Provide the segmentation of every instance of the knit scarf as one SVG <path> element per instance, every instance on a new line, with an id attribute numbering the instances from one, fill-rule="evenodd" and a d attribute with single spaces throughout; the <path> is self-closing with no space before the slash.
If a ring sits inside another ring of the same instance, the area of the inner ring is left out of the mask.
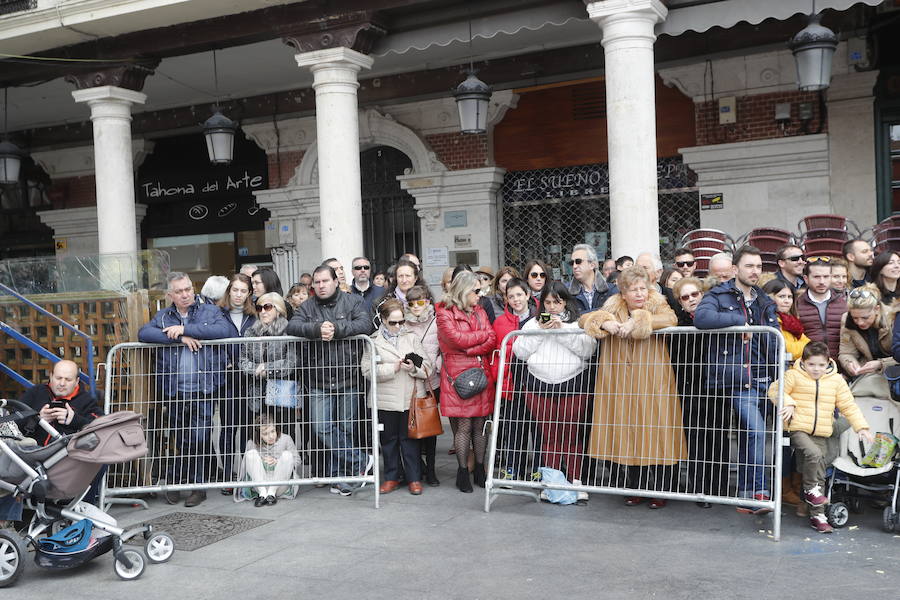
<path id="1" fill-rule="evenodd" d="M 779 312 L 778 314 L 782 329 L 797 338 L 801 337 L 804 333 L 804 328 L 800 320 L 796 317 L 788 313 L 783 313 Z"/>

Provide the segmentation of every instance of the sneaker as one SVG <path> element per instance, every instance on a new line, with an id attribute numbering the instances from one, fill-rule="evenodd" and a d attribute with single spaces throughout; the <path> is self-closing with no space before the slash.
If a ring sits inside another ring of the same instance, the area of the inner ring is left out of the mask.
<path id="1" fill-rule="evenodd" d="M 768 507 L 751 507 L 739 506 L 736 510 L 740 513 L 744 514 L 763 515 L 772 512 L 772 509 Z M 770 496 L 766 493 L 756 493 L 753 497 L 754 500 L 761 501 L 770 501 Z"/>
<path id="2" fill-rule="evenodd" d="M 330 486 L 329 492 L 333 494 L 339 494 L 341 493 L 341 489 L 339 485 L 338 484 L 334 484 Z"/>
<path id="3" fill-rule="evenodd" d="M 810 518 L 809 522 L 811 527 L 816 530 L 820 533 L 832 533 L 834 528 L 829 524 L 825 515 L 817 515 Z"/>
<path id="4" fill-rule="evenodd" d="M 508 469 L 501 470 L 499 474 L 499 480 L 513 480 L 517 479 L 516 473 L 510 468 L 506 468 Z"/>
<path id="5" fill-rule="evenodd" d="M 536 471 L 531 474 L 530 478 L 532 482 L 540 482 L 542 479 L 542 475 L 540 471 Z"/>
<path id="6" fill-rule="evenodd" d="M 828 498 L 821 494 L 821 489 L 819 485 L 815 485 L 813 488 L 804 491 L 804 499 L 806 503 L 812 506 L 817 507 L 823 506 L 828 503 Z"/>
<path id="7" fill-rule="evenodd" d="M 642 503 L 645 499 L 641 497 L 632 496 L 634 497 L 626 497 L 624 501 L 626 506 L 635 506 Z"/>
<path id="8" fill-rule="evenodd" d="M 589 499 L 589 495 L 586 491 L 578 490 L 576 500 L 580 503 L 587 502 Z M 575 486 L 582 486 L 581 480 L 573 479 L 571 483 Z"/>
<path id="9" fill-rule="evenodd" d="M 339 495 L 345 497 L 352 496 L 355 491 L 360 488 L 355 488 L 348 484 L 336 484 L 331 486 L 330 493 Z"/>

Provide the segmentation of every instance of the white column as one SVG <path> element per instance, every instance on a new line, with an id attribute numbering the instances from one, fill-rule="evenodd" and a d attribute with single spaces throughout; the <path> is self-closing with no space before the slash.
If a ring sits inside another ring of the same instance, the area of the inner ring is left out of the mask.
<path id="1" fill-rule="evenodd" d="M 634 256 L 643 251 L 659 252 L 659 238 L 656 160 L 655 75 L 653 47 L 656 37 L 654 31 L 655 25 L 665 19 L 668 9 L 658 0 L 604 0 L 587 4 L 588 14 L 603 30 L 602 44 L 604 48 L 610 186 L 611 239 L 614 257 L 625 254 Z"/>
<path id="2" fill-rule="evenodd" d="M 73 97 L 77 103 L 87 103 L 90 108 L 93 125 L 99 252 L 103 254 L 135 253 L 138 249 L 136 239 L 133 162 L 131 132 L 131 105 L 146 102 L 146 94 L 113 86 L 102 86 L 73 91 Z"/>
<path id="3" fill-rule="evenodd" d="M 374 59 L 343 46 L 297 54 L 295 58 L 299 67 L 309 67 L 314 77 L 313 87 L 316 93 L 316 117 L 321 230 L 321 258 L 338 257 L 347 268 L 352 258 L 363 254 L 363 236 L 359 152 L 359 136 L 357 90 L 359 86 L 357 76 L 362 68 L 371 68 Z"/>

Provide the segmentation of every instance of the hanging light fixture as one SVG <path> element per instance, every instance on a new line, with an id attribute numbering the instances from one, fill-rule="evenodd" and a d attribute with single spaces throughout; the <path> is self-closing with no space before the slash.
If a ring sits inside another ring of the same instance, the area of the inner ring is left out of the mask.
<path id="1" fill-rule="evenodd" d="M 8 132 L 8 88 L 4 88 L 4 139 L 0 144 L 0 185 L 18 184 L 21 164 L 21 159 L 24 153 L 15 145 L 6 139 Z"/>
<path id="2" fill-rule="evenodd" d="M 213 49 L 214 73 L 216 104 L 213 108 L 214 114 L 203 124 L 203 130 L 206 141 L 210 162 L 214 164 L 230 164 L 233 159 L 233 143 L 236 126 L 232 120 L 222 114 L 219 105 L 219 96 L 216 51 Z"/>
<path id="3" fill-rule="evenodd" d="M 814 0 L 813 10 L 809 17 L 806 27 L 799 32 L 788 42 L 788 47 L 792 50 L 797 67 L 799 89 L 803 91 L 816 91 L 826 89 L 830 86 L 832 59 L 838 44 L 838 37 L 833 31 L 821 25 L 821 15 L 816 14 Z"/>
<path id="4" fill-rule="evenodd" d="M 454 89 L 453 93 L 458 108 L 461 132 L 468 134 L 480 134 L 486 132 L 487 114 L 492 92 L 492 88 L 476 77 L 476 72 L 473 66 L 472 51 L 472 38 L 471 21 L 469 21 L 469 39 L 470 63 L 467 72 L 467 78 Z"/>

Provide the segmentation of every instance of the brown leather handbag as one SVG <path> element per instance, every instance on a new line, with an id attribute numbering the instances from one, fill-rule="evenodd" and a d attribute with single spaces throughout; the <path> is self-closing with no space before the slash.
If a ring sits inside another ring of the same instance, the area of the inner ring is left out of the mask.
<path id="1" fill-rule="evenodd" d="M 427 389 L 425 397 L 417 397 L 416 390 L 417 386 L 414 386 L 410 402 L 408 422 L 408 437 L 412 439 L 421 439 L 443 434 L 441 418 L 437 401 L 431 389 Z M 425 387 L 428 388 L 427 382 L 428 380 L 426 371 Z"/>

